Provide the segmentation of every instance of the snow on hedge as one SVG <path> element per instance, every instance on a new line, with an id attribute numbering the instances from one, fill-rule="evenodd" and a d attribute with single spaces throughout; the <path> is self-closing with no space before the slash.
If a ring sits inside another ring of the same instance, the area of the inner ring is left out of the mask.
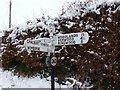
<path id="1" fill-rule="evenodd" d="M 92 12 L 96 12 L 94 13 L 100 14 L 100 10 L 99 12 L 100 8 L 97 8 L 98 6 L 103 4 L 104 6 L 104 4 L 111 5 L 117 2 L 120 2 L 120 0 L 75 0 L 75 2 L 66 3 L 63 7 L 63 13 L 61 17 L 64 18 L 71 18 L 77 16 L 82 16 L 82 17 L 87 13 Z M 118 10 L 120 10 L 120 7 L 118 7 L 114 12 L 114 13 Z"/>

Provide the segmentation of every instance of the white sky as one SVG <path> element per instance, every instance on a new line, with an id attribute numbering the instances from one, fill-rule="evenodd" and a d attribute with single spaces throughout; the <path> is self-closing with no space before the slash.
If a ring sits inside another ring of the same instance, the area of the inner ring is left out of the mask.
<path id="1" fill-rule="evenodd" d="M 22 24 L 26 24 L 26 21 L 31 20 L 35 18 L 37 18 L 41 17 L 42 14 L 48 15 L 52 17 L 57 16 L 59 15 L 57 14 L 60 14 L 62 10 L 62 6 L 65 2 L 72 1 L 74 0 L 12 0 L 10 1 L 12 1 L 12 27 L 18 26 Z M 9 12 L 9 2 L 10 0 L 5 0 L 0 0 L 0 30 L 6 29 L 8 28 Z"/>

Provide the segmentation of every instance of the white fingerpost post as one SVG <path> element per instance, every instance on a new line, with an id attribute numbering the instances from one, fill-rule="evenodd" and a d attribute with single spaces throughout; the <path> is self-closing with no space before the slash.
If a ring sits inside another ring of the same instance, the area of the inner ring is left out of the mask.
<path id="1" fill-rule="evenodd" d="M 54 66 L 51 65 L 51 90 L 55 90 L 54 75 Z M 54 39 L 53 40 L 54 36 L 53 38 L 53 32 L 50 33 L 51 46 L 52 51 L 54 48 L 53 56 L 55 53 L 55 46 L 53 41 Z"/>

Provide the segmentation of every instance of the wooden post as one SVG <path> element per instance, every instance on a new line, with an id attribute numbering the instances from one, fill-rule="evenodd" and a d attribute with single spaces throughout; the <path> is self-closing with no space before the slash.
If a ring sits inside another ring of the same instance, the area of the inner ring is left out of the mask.
<path id="1" fill-rule="evenodd" d="M 11 7 L 12 3 L 11 0 L 10 0 L 9 7 L 9 28 L 11 28 Z"/>

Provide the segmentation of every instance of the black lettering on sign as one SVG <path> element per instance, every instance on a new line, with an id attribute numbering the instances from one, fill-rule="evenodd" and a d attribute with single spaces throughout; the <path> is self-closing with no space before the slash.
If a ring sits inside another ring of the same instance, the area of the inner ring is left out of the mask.
<path id="1" fill-rule="evenodd" d="M 68 36 L 66 34 L 64 38 L 67 38 Z"/>
<path id="2" fill-rule="evenodd" d="M 78 34 L 71 34 L 73 35 L 69 35 L 69 37 L 78 37 Z"/>
<path id="3" fill-rule="evenodd" d="M 49 47 L 49 45 L 45 43 L 41 43 L 42 47 L 43 46 Z"/>
<path id="4" fill-rule="evenodd" d="M 72 42 L 75 44 L 75 41 Z"/>
<path id="5" fill-rule="evenodd" d="M 40 47 L 29 46 L 28 49 L 34 51 L 40 51 Z"/>
<path id="6" fill-rule="evenodd" d="M 78 37 L 78 34 L 75 34 L 74 37 Z"/>
<path id="7" fill-rule="evenodd" d="M 77 35 L 79 34 L 72 34 L 70 35 L 58 36 L 58 45 L 66 45 L 64 44 L 68 45 L 71 44 L 69 45 L 74 44 L 76 43 L 74 38 L 79 36 Z"/>

